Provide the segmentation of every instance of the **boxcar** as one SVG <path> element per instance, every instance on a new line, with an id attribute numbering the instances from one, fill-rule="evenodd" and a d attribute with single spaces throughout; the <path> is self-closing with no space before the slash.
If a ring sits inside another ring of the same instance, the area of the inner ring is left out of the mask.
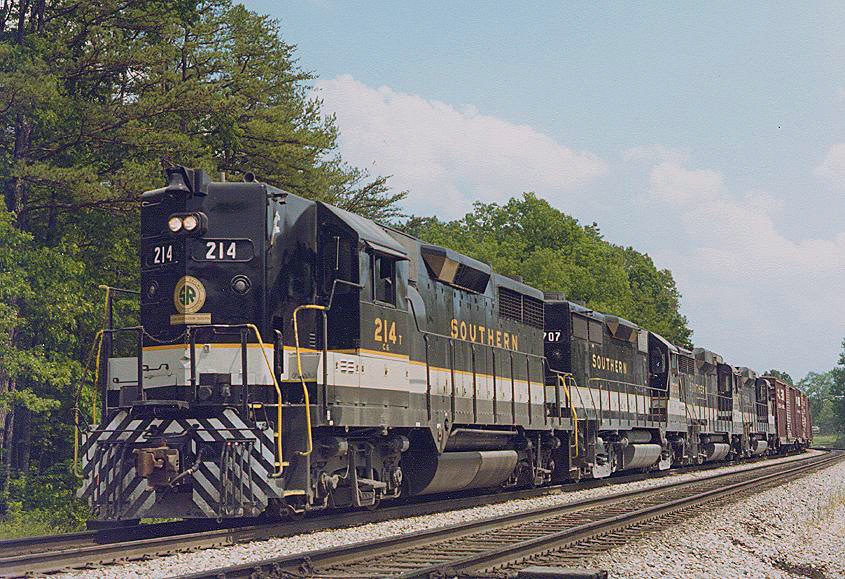
<path id="1" fill-rule="evenodd" d="M 770 397 L 774 401 L 775 429 L 774 445 L 776 449 L 800 449 L 809 446 L 812 439 L 812 420 L 810 415 L 809 400 L 803 392 L 779 379 L 772 376 L 765 376 L 764 379 L 768 381 Z"/>

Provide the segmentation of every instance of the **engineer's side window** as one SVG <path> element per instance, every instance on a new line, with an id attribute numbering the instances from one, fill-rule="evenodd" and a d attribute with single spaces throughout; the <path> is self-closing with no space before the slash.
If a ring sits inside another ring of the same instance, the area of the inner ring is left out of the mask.
<path id="1" fill-rule="evenodd" d="M 373 276 L 374 300 L 395 305 L 395 259 L 381 254 L 373 254 Z"/>

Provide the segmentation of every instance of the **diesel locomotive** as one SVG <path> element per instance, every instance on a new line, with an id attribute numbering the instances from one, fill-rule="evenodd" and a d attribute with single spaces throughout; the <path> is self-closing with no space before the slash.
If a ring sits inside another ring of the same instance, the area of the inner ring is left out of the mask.
<path id="1" fill-rule="evenodd" d="M 107 340 L 130 335 L 137 350 L 129 356 L 109 355 L 98 421 L 83 431 L 80 449 L 83 483 L 79 493 L 89 501 L 94 521 L 119 521 L 150 517 L 212 518 L 283 515 L 336 507 L 375 507 L 384 499 L 467 490 L 538 485 L 605 476 L 625 469 L 656 469 L 762 454 L 809 444 L 809 423 L 779 435 L 776 391 L 784 385 L 747 369 L 730 366 L 718 354 L 702 349 L 686 350 L 622 318 L 597 312 L 494 272 L 489 265 L 322 202 L 305 199 L 248 177 L 244 182 L 212 182 L 201 170 L 178 167 L 166 171 L 166 186 L 141 195 L 140 326 L 105 330 Z"/>

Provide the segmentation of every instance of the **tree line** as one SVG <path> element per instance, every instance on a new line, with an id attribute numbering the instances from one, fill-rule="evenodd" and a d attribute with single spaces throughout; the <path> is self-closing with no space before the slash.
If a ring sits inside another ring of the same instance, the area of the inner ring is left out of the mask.
<path id="1" fill-rule="evenodd" d="M 838 357 L 836 365 L 830 370 L 819 372 L 811 371 L 795 385 L 806 393 L 810 401 L 814 427 L 818 427 L 818 433 L 831 441 L 838 446 L 845 446 L 845 338 L 841 344 L 842 349 Z M 785 379 L 792 383 L 791 378 L 785 374 Z"/>
<path id="2" fill-rule="evenodd" d="M 370 174 L 345 162 L 337 151 L 338 126 L 309 88 L 316 75 L 297 65 L 295 47 L 283 40 L 279 22 L 226 0 L 3 0 L 0 9 L 0 183 L 5 201 L 0 207 L 0 514 L 40 509 L 58 529 L 73 527 L 85 518 L 85 507 L 73 499 L 75 480 L 70 466 L 77 413 L 83 425 L 91 419 L 93 338 L 104 322 L 102 285 L 138 289 L 139 196 L 142 191 L 161 186 L 163 169 L 178 164 L 203 168 L 213 175 L 237 179 L 247 171 L 290 192 L 332 203 L 489 262 L 495 269 L 547 291 L 559 291 L 594 308 L 623 316 L 687 346 L 692 334 L 678 304 L 680 296 L 670 271 L 658 269 L 646 254 L 606 242 L 596 224 L 583 226 L 533 193 L 502 204 L 477 204 L 465 218 L 448 222 L 402 214 L 401 202 L 407 193 L 391 189 L 388 177 Z M 137 304 L 133 299 L 116 302 L 115 325 L 137 325 Z"/>

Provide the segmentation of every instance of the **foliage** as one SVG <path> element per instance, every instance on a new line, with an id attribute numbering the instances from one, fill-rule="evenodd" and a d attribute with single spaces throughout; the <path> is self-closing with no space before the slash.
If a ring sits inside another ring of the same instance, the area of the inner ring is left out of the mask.
<path id="1" fill-rule="evenodd" d="M 830 433 L 839 429 L 839 425 L 836 419 L 835 410 L 837 403 L 831 396 L 834 385 L 834 376 L 832 370 L 822 373 L 810 372 L 797 383 L 797 387 L 806 393 L 809 397 L 814 426 L 818 426 L 821 433 Z"/>
<path id="2" fill-rule="evenodd" d="M 7 503 L 7 509 L 0 523 L 0 539 L 76 531 L 83 528 L 88 517 L 88 508 L 85 502 L 74 496 L 76 483 L 70 472 L 68 460 L 40 472 L 34 468 L 12 479 L 9 492 L 15 498 Z"/>
<path id="3" fill-rule="evenodd" d="M 845 399 L 845 339 L 842 340 L 842 350 L 839 356 L 837 364 L 830 372 L 832 376 L 832 383 L 830 389 L 830 393 L 833 398 L 833 402 L 832 407 L 837 426 L 837 430 L 841 431 L 845 430 Z"/>
<path id="4" fill-rule="evenodd" d="M 582 302 L 595 309 L 622 316 L 664 336 L 675 343 L 690 347 L 691 331 L 679 310 L 680 296 L 670 270 L 658 270 L 649 256 L 635 250 L 614 245 L 604 240 L 597 225 L 581 226 L 577 220 L 552 207 L 548 202 L 528 192 L 521 198 L 513 198 L 504 205 L 476 203 L 473 211 L 460 220 L 444 222 L 434 217 L 412 217 L 401 226 L 404 230 L 429 242 L 446 246 L 488 263 L 497 271 L 506 275 L 520 277 L 528 284 L 548 292 L 562 292 L 570 299 Z"/>
<path id="5" fill-rule="evenodd" d="M 309 83 L 314 76 L 296 66 L 295 47 L 279 38 L 279 23 L 226 0 L 211 0 L 189 3 L 172 0 L 5 0 L 0 7 L 0 184 L 5 202 L 0 210 L 0 496 L 0 507 L 42 508 L 22 498 L 21 480 L 59 498 L 68 509 L 77 503 L 69 496 L 31 474 L 48 472 L 72 454 L 74 408 L 79 390 L 84 423 L 93 393 L 91 376 L 85 367 L 93 337 L 103 321 L 101 284 L 137 288 L 138 200 L 141 191 L 160 186 L 162 169 L 177 164 L 202 167 L 216 176 L 221 173 L 238 178 L 246 172 L 298 194 L 321 199 L 384 221 L 396 218 L 403 193 L 391 192 L 385 177 L 371 177 L 364 171 L 347 165 L 336 152 L 337 131 L 333 117 L 322 114 L 320 101 L 310 96 Z M 116 305 L 116 324 L 133 325 L 138 304 L 125 299 Z"/>

